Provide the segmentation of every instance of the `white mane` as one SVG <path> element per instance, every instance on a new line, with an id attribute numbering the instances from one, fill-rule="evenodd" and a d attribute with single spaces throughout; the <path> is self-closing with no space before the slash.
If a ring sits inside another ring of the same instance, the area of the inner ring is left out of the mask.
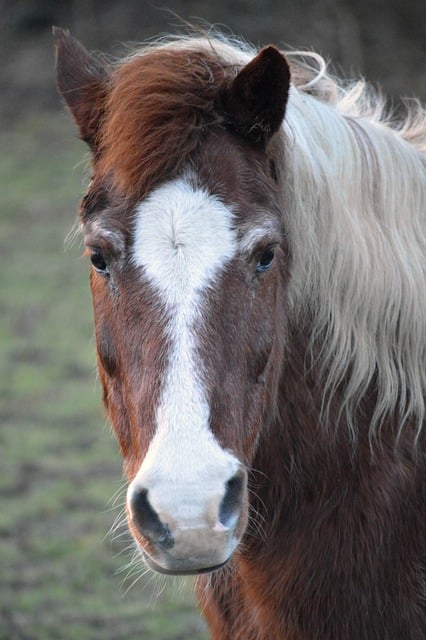
<path id="1" fill-rule="evenodd" d="M 373 379 L 377 387 L 377 403 L 370 430 L 371 437 L 378 432 L 386 416 L 398 411 L 400 431 L 408 420 L 416 422 L 418 435 L 425 417 L 426 364 L 426 155 L 426 114 L 418 105 L 400 127 L 393 127 L 385 121 L 383 100 L 363 82 L 344 88 L 323 71 L 315 88 L 318 97 L 312 97 L 302 90 L 292 87 L 285 122 L 288 181 L 286 188 L 286 222 L 294 259 L 290 289 L 295 314 L 301 314 L 307 308 L 313 309 L 315 321 L 313 339 L 323 339 L 321 358 L 326 379 L 326 398 L 346 381 L 343 409 L 352 425 L 353 410 Z"/>
<path id="2" fill-rule="evenodd" d="M 416 102 L 400 125 L 387 122 L 384 100 L 363 81 L 346 85 L 330 76 L 323 58 L 313 53 L 285 52 L 291 68 L 292 84 L 283 129 L 286 140 L 285 222 L 293 257 L 290 293 L 293 315 L 298 318 L 308 310 L 314 317 L 313 343 L 322 340 L 321 360 L 326 381 L 324 391 L 325 405 L 337 388 L 346 388 L 342 408 L 355 432 L 352 417 L 360 399 L 374 380 L 377 387 L 377 403 L 370 430 L 371 437 L 378 434 L 387 415 L 399 413 L 400 432 L 408 422 L 415 422 L 418 436 L 425 418 L 426 349 L 426 113 Z M 250 46 L 215 36 L 158 41 L 135 53 L 139 55 L 151 47 L 192 47 L 213 50 L 229 65 L 241 67 L 257 53 Z"/>

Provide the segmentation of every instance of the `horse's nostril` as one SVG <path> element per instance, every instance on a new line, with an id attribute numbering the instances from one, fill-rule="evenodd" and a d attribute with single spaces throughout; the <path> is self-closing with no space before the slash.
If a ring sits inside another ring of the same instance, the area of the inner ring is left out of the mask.
<path id="1" fill-rule="evenodd" d="M 149 541 L 166 549 L 171 549 L 174 545 L 174 539 L 167 524 L 162 522 L 150 503 L 148 497 L 148 492 L 145 488 L 133 494 L 131 500 L 131 512 L 133 521 L 140 533 Z"/>
<path id="2" fill-rule="evenodd" d="M 245 473 L 239 472 L 228 480 L 226 484 L 225 494 L 220 504 L 219 511 L 219 520 L 224 526 L 231 527 L 235 526 L 240 514 L 245 488 Z"/>

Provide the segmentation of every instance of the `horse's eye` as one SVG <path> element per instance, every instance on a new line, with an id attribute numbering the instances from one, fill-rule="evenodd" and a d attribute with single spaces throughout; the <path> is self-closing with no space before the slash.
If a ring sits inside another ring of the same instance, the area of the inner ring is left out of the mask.
<path id="1" fill-rule="evenodd" d="M 109 273 L 108 266 L 102 254 L 98 251 L 93 251 L 90 257 L 91 264 L 98 273 L 105 275 Z"/>
<path id="2" fill-rule="evenodd" d="M 256 268 L 256 272 L 262 272 L 266 271 L 271 267 L 274 257 L 274 247 L 268 247 L 263 253 L 260 258 L 257 264 Z"/>

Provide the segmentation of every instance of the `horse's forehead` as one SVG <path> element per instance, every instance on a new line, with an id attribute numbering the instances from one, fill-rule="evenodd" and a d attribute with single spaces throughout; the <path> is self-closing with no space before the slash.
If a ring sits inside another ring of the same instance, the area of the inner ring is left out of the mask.
<path id="1" fill-rule="evenodd" d="M 231 207 L 226 204 L 203 188 L 195 186 L 189 178 L 180 178 L 164 184 L 153 191 L 151 195 L 137 206 L 133 234 L 132 259 L 134 264 L 142 269 L 144 274 L 169 303 L 190 302 L 190 298 L 195 299 L 202 288 L 208 285 L 234 256 L 238 247 L 234 216 Z"/>
<path id="2" fill-rule="evenodd" d="M 252 204 L 251 211 L 246 208 L 242 212 L 242 204 L 219 196 L 207 187 L 201 185 L 195 174 L 189 173 L 177 179 L 167 182 L 153 190 L 151 194 L 136 206 L 132 231 L 132 259 L 134 264 L 140 267 L 162 288 L 171 286 L 178 301 L 186 292 L 199 289 L 227 266 L 236 254 L 250 255 L 259 244 L 264 247 L 267 242 L 279 243 L 281 236 L 281 224 L 274 212 Z"/>

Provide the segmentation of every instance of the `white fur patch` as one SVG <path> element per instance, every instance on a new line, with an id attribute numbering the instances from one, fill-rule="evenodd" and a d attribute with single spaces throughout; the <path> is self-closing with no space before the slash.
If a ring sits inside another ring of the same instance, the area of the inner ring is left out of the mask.
<path id="1" fill-rule="evenodd" d="M 137 209 L 133 250 L 133 260 L 158 293 L 159 299 L 170 315 L 167 329 L 172 345 L 165 382 L 156 415 L 156 431 L 135 483 L 150 487 L 150 499 L 160 515 L 177 513 L 175 501 L 179 499 L 179 518 L 183 527 L 185 521 L 193 523 L 205 521 L 207 509 L 217 516 L 218 502 L 223 496 L 225 482 L 237 471 L 239 464 L 236 458 L 221 448 L 209 428 L 210 412 L 203 384 L 202 366 L 194 344 L 194 322 L 202 319 L 204 294 L 209 286 L 216 282 L 237 248 L 236 235 L 232 227 L 232 213 L 220 200 L 201 189 L 193 187 L 182 178 L 157 188 Z M 206 483 L 213 502 L 206 504 Z M 173 485 L 180 487 L 177 496 L 170 486 L 171 478 Z M 201 488 L 204 495 L 197 500 Z"/>
<path id="2" fill-rule="evenodd" d="M 151 283 L 161 292 L 164 302 L 171 307 L 179 302 L 179 315 L 192 320 L 196 308 L 195 299 L 200 292 L 228 262 L 236 251 L 236 236 L 232 228 L 232 213 L 220 200 L 201 189 L 194 189 L 185 179 L 179 179 L 161 186 L 138 206 L 133 252 L 134 263 L 143 268 Z"/>

